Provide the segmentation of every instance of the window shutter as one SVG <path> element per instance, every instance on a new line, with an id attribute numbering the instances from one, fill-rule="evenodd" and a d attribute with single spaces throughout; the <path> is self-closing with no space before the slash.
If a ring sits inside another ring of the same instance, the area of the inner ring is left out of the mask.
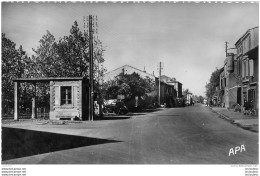
<path id="1" fill-rule="evenodd" d="M 244 76 L 249 76 L 249 72 L 248 61 L 246 59 L 245 64 L 246 69 L 245 67 L 246 73 L 245 72 L 246 75 Z"/>
<path id="2" fill-rule="evenodd" d="M 244 61 L 243 60 L 241 66 L 242 64 L 242 77 L 244 77 L 245 69 L 244 65 Z"/>
<path id="3" fill-rule="evenodd" d="M 239 61 L 239 74 L 241 77 L 242 73 L 242 64 L 241 66 L 242 63 L 240 59 Z"/>
<path id="4" fill-rule="evenodd" d="M 254 64 L 253 60 L 249 60 L 250 74 L 249 76 L 253 76 L 254 74 L 254 66 L 253 62 Z"/>

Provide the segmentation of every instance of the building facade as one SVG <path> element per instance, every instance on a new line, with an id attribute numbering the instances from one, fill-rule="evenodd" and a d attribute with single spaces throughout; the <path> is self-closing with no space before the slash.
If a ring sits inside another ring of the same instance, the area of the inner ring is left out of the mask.
<path id="1" fill-rule="evenodd" d="M 168 107 L 174 107 L 176 103 L 175 104 L 175 100 L 178 95 L 181 96 L 181 94 L 180 92 L 182 88 L 182 84 L 178 82 L 172 80 L 172 78 L 165 76 L 161 76 L 160 92 L 161 98 L 161 104 L 165 104 L 167 108 Z M 116 78 L 119 74 L 123 73 L 126 74 L 130 74 L 134 73 L 134 72 L 138 74 L 142 77 L 144 78 L 148 77 L 155 81 L 155 84 L 158 91 L 159 84 L 159 80 L 154 74 L 150 74 L 145 71 L 146 70 L 143 71 L 137 68 L 133 67 L 129 65 L 125 65 L 123 66 L 108 72 L 104 74 L 104 79 L 103 77 L 104 82 L 110 81 Z M 177 85 L 179 87 L 174 87 Z"/>
<path id="2" fill-rule="evenodd" d="M 37 104 L 36 87 L 38 83 L 46 83 L 50 88 L 49 92 L 50 100 L 49 99 L 50 108 L 48 114 L 50 120 L 61 120 L 65 119 L 74 120 L 89 120 L 89 80 L 85 77 L 73 77 L 69 78 L 63 77 L 49 77 L 47 78 L 20 78 L 14 79 L 14 93 L 15 91 L 14 98 L 14 119 L 18 121 L 20 117 L 19 110 L 19 102 L 20 104 L 19 95 L 19 87 L 21 83 L 29 83 L 33 85 L 35 90 L 34 89 L 34 94 L 32 98 L 32 110 L 31 119 L 37 119 Z"/>
<path id="3" fill-rule="evenodd" d="M 162 98 L 162 102 L 166 102 L 166 105 L 168 105 L 168 107 L 176 107 L 178 103 L 177 100 L 177 98 L 182 98 L 182 84 L 179 82 L 174 78 L 169 77 L 165 75 L 162 75 L 161 78 L 162 86 L 166 87 L 166 90 L 161 91 Z M 164 92 L 168 93 L 166 97 Z"/>
<path id="4" fill-rule="evenodd" d="M 220 89 L 222 97 L 220 101 L 221 102 L 223 107 L 231 108 L 235 106 L 237 102 L 237 92 L 238 88 L 237 83 L 237 78 L 236 71 L 237 73 L 236 55 L 232 53 L 229 53 L 224 62 L 224 65 L 223 70 L 220 74 Z"/>
<path id="5" fill-rule="evenodd" d="M 237 61 L 236 59 L 237 71 L 236 73 L 237 77 L 237 83 L 238 87 L 237 92 L 237 103 L 242 105 L 243 107 L 246 102 L 250 103 L 253 107 L 254 109 L 258 109 L 259 104 L 258 95 L 258 76 L 259 72 L 258 69 L 258 39 L 259 31 L 258 27 L 256 27 L 246 31 L 246 32 L 235 44 L 235 45 L 237 49 Z"/>
<path id="6" fill-rule="evenodd" d="M 226 58 L 224 62 L 224 70 L 220 74 L 220 89 L 223 93 L 220 99 L 222 103 L 224 103 L 226 108 L 234 108 L 235 105 L 238 104 L 243 107 L 245 103 L 249 103 L 252 109 L 258 109 L 259 104 L 258 95 L 258 73 L 259 75 L 258 66 L 258 27 L 255 27 L 246 31 L 246 33 L 240 37 L 238 41 L 235 43 L 237 54 L 228 53 Z"/>

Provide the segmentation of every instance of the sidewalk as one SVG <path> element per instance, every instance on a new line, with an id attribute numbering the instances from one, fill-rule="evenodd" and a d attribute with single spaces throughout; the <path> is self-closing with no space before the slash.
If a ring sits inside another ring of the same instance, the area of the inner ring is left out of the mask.
<path id="1" fill-rule="evenodd" d="M 210 107 L 212 110 L 213 111 L 220 115 L 220 117 L 229 121 L 234 124 L 235 124 L 240 127 L 254 132 L 258 132 L 259 125 L 259 121 L 258 116 L 245 115 L 242 113 L 238 112 L 234 112 L 234 109 L 227 110 L 229 109 L 226 108 L 214 107 Z"/>

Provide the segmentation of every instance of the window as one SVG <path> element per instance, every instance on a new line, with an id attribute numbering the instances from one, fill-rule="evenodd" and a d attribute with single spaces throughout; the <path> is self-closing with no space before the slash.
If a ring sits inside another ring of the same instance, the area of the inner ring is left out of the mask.
<path id="1" fill-rule="evenodd" d="M 61 105 L 68 105 L 72 104 L 72 99 L 71 86 L 62 86 L 61 89 Z"/>
<path id="2" fill-rule="evenodd" d="M 254 72 L 254 67 L 253 69 L 254 65 L 254 62 L 255 61 L 246 59 L 242 61 L 242 77 L 253 76 Z"/>
<path id="3" fill-rule="evenodd" d="M 237 75 L 241 75 L 241 67 L 240 69 L 241 65 L 240 67 L 241 62 L 239 58 L 237 61 Z"/>
<path id="4" fill-rule="evenodd" d="M 243 49 L 242 45 L 241 45 L 237 47 L 237 53 L 239 57 L 242 53 L 243 55 Z"/>
<path id="5" fill-rule="evenodd" d="M 243 47 L 244 45 L 244 50 L 243 48 L 244 53 L 247 53 L 250 49 L 250 35 L 248 35 L 244 40 L 243 45 L 244 43 Z"/>

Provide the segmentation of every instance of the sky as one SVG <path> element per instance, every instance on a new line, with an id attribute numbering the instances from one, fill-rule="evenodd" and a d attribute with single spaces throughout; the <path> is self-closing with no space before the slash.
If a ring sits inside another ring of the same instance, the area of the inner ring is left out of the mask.
<path id="1" fill-rule="evenodd" d="M 69 31 L 75 20 L 83 31 L 83 17 L 91 14 L 98 16 L 98 37 L 102 42 L 105 48 L 104 56 L 105 60 L 104 66 L 110 71 L 124 65 L 130 65 L 139 69 L 144 70 L 151 74 L 154 72 L 157 77 L 159 61 L 163 63 L 163 69 L 162 74 L 175 78 L 182 83 L 184 89 L 189 89 L 193 94 L 205 96 L 205 85 L 209 80 L 212 72 L 217 68 L 223 67 L 225 58 L 225 41 L 229 42 L 229 47 L 233 49 L 237 40 L 249 29 L 259 25 L 259 4 L 255 3 L 217 3 L 213 2 L 209 3 L 192 3 L 184 2 L 175 3 L 171 2 L 164 3 L 160 2 L 146 3 L 100 3 L 81 2 L 73 3 L 69 2 L 55 3 L 36 3 L 32 2 L 28 3 L 12 3 L 8 2 L 2 4 L 1 30 L 7 37 L 17 44 L 17 48 L 21 44 L 30 57 L 33 53 L 32 48 L 36 49 L 39 45 L 39 41 L 48 29 L 55 36 L 56 40 L 64 36 L 69 35 Z"/>

